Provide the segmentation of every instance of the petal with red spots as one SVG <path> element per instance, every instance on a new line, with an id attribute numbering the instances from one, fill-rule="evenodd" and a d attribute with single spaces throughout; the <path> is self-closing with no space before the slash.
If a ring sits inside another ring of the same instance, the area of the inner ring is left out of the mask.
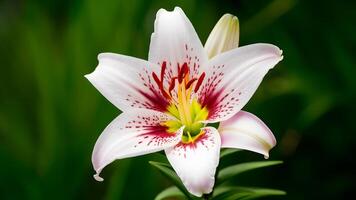
<path id="1" fill-rule="evenodd" d="M 212 191 L 214 185 L 216 168 L 219 162 L 220 149 L 221 143 L 220 136 L 216 129 L 212 127 L 206 127 L 201 130 L 205 132 L 192 143 L 184 143 L 180 142 L 175 146 L 165 150 L 168 159 L 174 169 L 178 175 L 189 192 L 199 197 Z"/>
<path id="2" fill-rule="evenodd" d="M 169 104 L 169 101 L 162 92 L 159 86 L 155 82 L 154 78 L 152 74 L 161 72 L 161 67 L 143 60 L 137 58 L 111 53 L 103 53 L 98 56 L 99 64 L 95 70 L 95 71 L 90 74 L 86 75 L 86 77 L 107 99 L 121 110 L 123 111 L 135 108 L 143 108 L 152 109 L 164 112 Z"/>
<path id="3" fill-rule="evenodd" d="M 178 73 L 182 75 L 181 70 L 184 66 L 189 67 L 189 78 L 192 79 L 200 74 L 200 68 L 207 63 L 207 55 L 204 50 L 203 46 L 193 26 L 181 8 L 176 7 L 173 11 L 169 12 L 161 8 L 157 13 L 154 28 L 154 32 L 151 36 L 151 40 L 149 52 L 149 61 L 161 66 L 166 64 L 166 69 L 164 74 L 165 80 L 163 83 L 164 87 L 169 88 L 172 78 L 177 77 Z"/>
<path id="4" fill-rule="evenodd" d="M 169 133 L 163 123 L 172 118 L 163 113 L 152 110 L 144 109 L 131 109 L 131 110 L 123 113 L 107 126 L 96 142 L 92 156 L 92 161 L 94 168 L 97 173 L 94 177 L 98 180 L 102 180 L 99 176 L 99 174 L 105 166 L 117 159 L 121 159 L 156 152 L 175 145 L 181 140 L 183 129 L 183 127 L 173 133 Z"/>
<path id="5" fill-rule="evenodd" d="M 282 52 L 278 47 L 270 44 L 254 44 L 249 46 L 240 47 L 218 55 L 214 57 L 204 69 L 207 74 L 198 92 L 199 100 L 200 104 L 208 108 L 209 112 L 209 116 L 207 122 L 217 122 L 227 120 L 243 108 L 254 93 L 269 69 L 273 68 L 283 57 Z"/>

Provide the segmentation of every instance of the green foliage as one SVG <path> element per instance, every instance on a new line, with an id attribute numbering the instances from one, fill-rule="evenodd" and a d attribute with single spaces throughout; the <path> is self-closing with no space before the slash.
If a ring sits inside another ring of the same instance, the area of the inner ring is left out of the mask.
<path id="1" fill-rule="evenodd" d="M 172 181 L 173 184 L 179 188 L 179 190 L 185 194 L 188 198 L 192 198 L 188 191 L 185 188 L 183 184 L 177 175 L 174 171 L 169 164 L 157 162 L 151 161 L 149 163 L 153 166 L 157 168 L 163 174 Z"/>
<path id="2" fill-rule="evenodd" d="M 240 149 L 226 148 L 227 149 L 222 149 L 220 153 L 220 157 L 221 159 L 227 156 L 235 153 L 241 151 Z"/>
<path id="3" fill-rule="evenodd" d="M 154 200 L 163 200 L 167 198 L 175 197 L 181 199 L 187 199 L 185 195 L 181 190 L 174 186 L 167 188 L 157 195 Z"/>
<path id="4" fill-rule="evenodd" d="M 218 184 L 222 183 L 227 180 L 244 172 L 264 167 L 266 167 L 280 164 L 284 163 L 281 161 L 261 161 L 257 162 L 251 162 L 238 164 L 231 166 L 225 168 L 219 171 L 217 181 Z"/>
<path id="5" fill-rule="evenodd" d="M 217 200 L 247 200 L 254 199 L 266 196 L 280 195 L 284 195 L 286 193 L 280 190 L 261 188 L 228 186 L 224 185 L 218 186 L 228 180 L 235 177 L 242 173 L 260 168 L 281 164 L 284 162 L 280 161 L 259 161 L 257 162 L 249 162 L 233 165 L 217 171 L 217 175 L 215 188 L 213 192 L 202 197 L 202 198 L 206 199 Z M 164 190 L 156 196 L 155 200 L 159 200 L 170 197 L 178 197 L 181 199 L 200 199 L 192 195 L 187 191 L 177 175 L 170 165 L 167 163 L 162 163 L 151 161 L 149 163 L 156 168 L 169 179 L 175 186 L 170 187 Z M 229 155 L 242 150 L 230 149 L 223 149 L 220 155 L 221 160 Z"/>
<path id="6" fill-rule="evenodd" d="M 212 200 L 248 200 L 260 198 L 260 197 L 271 196 L 285 195 L 286 194 L 284 191 L 272 189 L 259 188 L 249 187 L 242 187 L 226 186 L 222 186 L 216 188 L 211 199 Z"/>

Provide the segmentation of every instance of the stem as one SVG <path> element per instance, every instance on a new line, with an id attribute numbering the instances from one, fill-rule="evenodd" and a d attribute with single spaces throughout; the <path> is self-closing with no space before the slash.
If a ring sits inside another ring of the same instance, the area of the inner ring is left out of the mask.
<path id="1" fill-rule="evenodd" d="M 204 200 L 209 200 L 211 195 L 209 194 L 205 194 L 202 196 Z"/>

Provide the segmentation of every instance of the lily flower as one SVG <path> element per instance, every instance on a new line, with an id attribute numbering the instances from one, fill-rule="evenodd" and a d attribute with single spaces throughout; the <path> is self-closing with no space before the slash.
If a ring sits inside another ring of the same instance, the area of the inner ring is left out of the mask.
<path id="1" fill-rule="evenodd" d="M 254 44 L 237 48 L 237 44 L 212 53 L 208 56 L 209 49 L 214 49 L 213 45 L 219 45 L 219 38 L 214 38 L 206 51 L 191 23 L 181 8 L 176 7 L 173 11 L 169 12 L 161 8 L 157 13 L 150 45 L 148 61 L 128 56 L 110 53 L 103 53 L 98 56 L 99 63 L 94 72 L 85 76 L 109 101 L 123 112 L 107 126 L 96 142 L 92 156 L 92 162 L 96 173 L 93 177 L 99 181 L 103 180 L 99 175 L 103 168 L 115 160 L 147 154 L 164 150 L 167 158 L 189 192 L 199 197 L 213 190 L 215 172 L 219 162 L 220 148 L 237 148 L 253 151 L 268 157 L 269 151 L 276 143 L 275 137 L 269 129 L 262 121 L 252 114 L 241 110 L 256 90 L 266 73 L 282 59 L 282 51 L 276 46 L 269 44 Z M 220 121 L 218 130 L 209 125 Z M 219 36 L 219 27 L 210 37 Z M 218 23 L 221 28 L 227 28 Z"/>

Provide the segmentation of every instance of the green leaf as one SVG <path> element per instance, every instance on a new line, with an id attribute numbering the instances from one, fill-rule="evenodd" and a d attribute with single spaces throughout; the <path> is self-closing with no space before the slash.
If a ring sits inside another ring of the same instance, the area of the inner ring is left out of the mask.
<path id="1" fill-rule="evenodd" d="M 149 161 L 150 164 L 155 167 L 164 175 L 172 181 L 174 185 L 186 195 L 189 199 L 193 199 L 193 198 L 190 194 L 185 188 L 183 184 L 180 179 L 174 171 L 169 164 L 157 162 L 151 161 Z"/>
<path id="2" fill-rule="evenodd" d="M 243 151 L 240 149 L 230 148 L 232 149 L 228 148 L 230 149 L 222 149 L 220 154 L 220 158 L 222 158 L 229 155 L 235 153 L 236 152 Z"/>
<path id="3" fill-rule="evenodd" d="M 217 177 L 217 184 L 219 184 L 227 180 L 228 179 L 233 177 L 244 172 L 259 168 L 271 166 L 280 164 L 284 163 L 281 161 L 260 161 L 256 162 L 251 162 L 238 164 L 224 168 L 225 169 L 220 170 Z"/>
<path id="4" fill-rule="evenodd" d="M 241 187 L 227 186 L 223 186 L 215 189 L 212 200 L 249 200 L 267 196 L 285 195 L 286 194 L 284 191 L 273 189 L 260 188 L 248 187 Z"/>
<path id="5" fill-rule="evenodd" d="M 171 187 L 170 187 L 164 190 L 157 195 L 154 200 L 163 200 L 169 197 L 179 197 L 179 199 L 187 199 L 185 195 L 181 190 L 174 186 L 173 186 Z"/>
<path id="6" fill-rule="evenodd" d="M 237 194 L 236 187 L 230 186 L 220 186 L 222 187 L 215 188 L 213 192 L 212 199 L 213 200 L 225 200 L 233 195 L 234 195 L 234 198 L 237 199 L 247 196 L 250 193 L 248 193 L 241 191 L 240 190 Z"/>

